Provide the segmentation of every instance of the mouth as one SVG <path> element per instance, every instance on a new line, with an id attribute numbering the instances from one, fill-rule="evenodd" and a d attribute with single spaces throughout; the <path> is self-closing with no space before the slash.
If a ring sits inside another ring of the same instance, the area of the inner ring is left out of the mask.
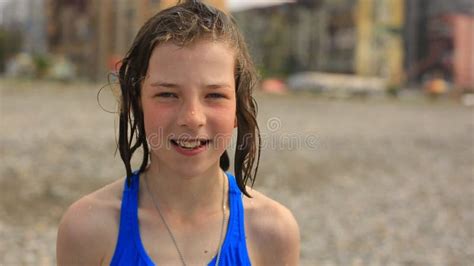
<path id="1" fill-rule="evenodd" d="M 172 144 L 179 147 L 183 149 L 190 150 L 198 149 L 210 143 L 212 141 L 208 139 L 185 139 L 187 140 L 182 139 L 180 140 L 176 139 L 172 139 L 170 140 Z"/>

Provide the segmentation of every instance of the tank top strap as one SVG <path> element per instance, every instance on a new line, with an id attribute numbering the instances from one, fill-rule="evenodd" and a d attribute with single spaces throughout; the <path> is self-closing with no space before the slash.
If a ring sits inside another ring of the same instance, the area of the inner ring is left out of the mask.
<path id="1" fill-rule="evenodd" d="M 229 181 L 229 198 L 231 213 L 230 217 L 229 226 L 232 225 L 233 229 L 237 231 L 238 237 L 239 240 L 243 240 L 245 244 L 245 228 L 244 217 L 243 198 L 243 194 L 240 190 L 235 178 L 232 174 L 228 173 L 227 174 Z"/>
<path id="2" fill-rule="evenodd" d="M 137 216 L 138 202 L 139 179 L 139 175 L 138 171 L 132 173 L 130 185 L 127 184 L 125 179 L 121 205 L 119 229 L 118 237 L 114 254 L 110 265 L 119 265 L 115 263 L 121 260 L 120 254 L 126 254 L 130 250 L 130 246 L 134 246 L 135 240 L 135 236 L 138 232 Z"/>

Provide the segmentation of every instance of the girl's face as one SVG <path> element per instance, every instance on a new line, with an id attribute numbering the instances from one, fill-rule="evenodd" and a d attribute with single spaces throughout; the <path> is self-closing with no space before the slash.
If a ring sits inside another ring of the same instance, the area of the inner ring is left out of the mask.
<path id="1" fill-rule="evenodd" d="M 143 110 L 146 135 L 150 146 L 152 164 L 157 164 L 159 169 L 184 176 L 194 176 L 218 169 L 220 157 L 230 142 L 236 123 L 236 104 L 234 70 L 234 52 L 226 43 L 201 40 L 189 46 L 180 47 L 170 43 L 161 44 L 155 47 L 149 60 L 149 65 L 147 75 L 142 85 L 141 102 Z"/>

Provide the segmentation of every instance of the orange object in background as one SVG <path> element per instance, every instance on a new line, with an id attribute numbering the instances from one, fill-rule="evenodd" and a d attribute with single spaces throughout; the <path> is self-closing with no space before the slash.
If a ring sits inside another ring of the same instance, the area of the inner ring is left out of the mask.
<path id="1" fill-rule="evenodd" d="M 265 92 L 279 94 L 283 94 L 287 92 L 287 90 L 288 90 L 286 85 L 282 80 L 273 78 L 268 78 L 270 79 L 264 79 L 261 84 L 261 90 Z"/>
<path id="2" fill-rule="evenodd" d="M 436 77 L 426 82 L 424 89 L 425 92 L 431 95 L 440 95 L 445 94 L 448 90 L 448 86 L 447 82 L 443 79 L 439 77 Z"/>

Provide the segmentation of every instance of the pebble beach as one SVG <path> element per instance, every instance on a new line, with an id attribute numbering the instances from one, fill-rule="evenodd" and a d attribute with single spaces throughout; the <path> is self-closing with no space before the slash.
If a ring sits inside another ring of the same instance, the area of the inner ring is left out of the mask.
<path id="1" fill-rule="evenodd" d="M 275 95 L 260 93 L 255 94 L 259 107 L 258 119 L 262 134 L 263 146 L 258 176 L 254 188 L 287 206 L 293 213 L 300 226 L 301 236 L 301 265 L 470 265 L 474 260 L 474 109 L 449 99 L 429 100 L 420 95 L 397 99 L 383 97 L 346 99 L 322 97 L 309 93 Z M 105 87 L 98 96 L 101 84 L 79 83 L 60 83 L 40 81 L 20 81 L 0 79 L 0 189 L 0 265 L 55 265 L 55 246 L 57 227 L 62 214 L 72 202 L 104 185 L 124 176 L 124 169 L 116 149 L 116 103 L 110 87 Z"/>

